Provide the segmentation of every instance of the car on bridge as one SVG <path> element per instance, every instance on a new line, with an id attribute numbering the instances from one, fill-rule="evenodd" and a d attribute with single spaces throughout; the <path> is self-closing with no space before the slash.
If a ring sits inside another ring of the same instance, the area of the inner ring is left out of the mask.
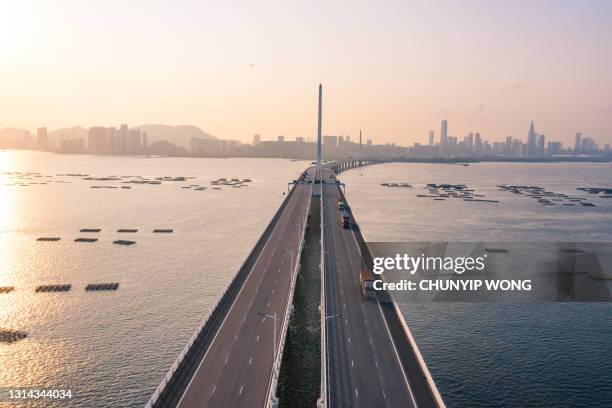
<path id="1" fill-rule="evenodd" d="M 341 219 L 341 221 L 343 228 L 348 229 L 350 228 L 350 217 L 345 208 L 342 212 Z"/>

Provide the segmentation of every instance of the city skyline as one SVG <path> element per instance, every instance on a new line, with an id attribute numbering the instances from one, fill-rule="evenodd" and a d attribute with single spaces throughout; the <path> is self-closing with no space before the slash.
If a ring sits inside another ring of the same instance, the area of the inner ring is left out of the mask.
<path id="1" fill-rule="evenodd" d="M 462 137 L 449 134 L 449 122 L 445 119 L 441 120 L 438 141 L 435 130 L 428 131 L 426 143 L 416 142 L 408 146 L 392 143 L 384 143 L 363 135 L 360 129 L 358 139 L 347 135 L 321 134 L 321 115 L 318 116 L 320 145 L 310 139 L 280 135 L 271 140 L 263 139 L 260 134 L 254 134 L 250 143 L 229 139 L 217 139 L 193 126 L 174 127 L 161 125 L 145 125 L 131 127 L 127 124 L 107 127 L 95 126 L 88 129 L 75 128 L 49 132 L 46 127 L 37 128 L 36 137 L 28 131 L 14 131 L 7 135 L 4 130 L 0 130 L 0 148 L 19 149 L 30 149 L 67 154 L 121 155 L 152 155 L 202 157 L 273 157 L 311 160 L 315 155 L 318 163 L 320 155 L 319 147 L 323 147 L 323 159 L 328 160 L 363 158 L 389 160 L 460 160 L 464 159 L 489 160 L 595 160 L 612 161 L 612 150 L 609 143 L 604 143 L 580 132 L 575 133 L 573 145 L 563 143 L 536 130 L 534 120 L 530 121 L 526 138 L 508 136 L 502 141 L 489 140 L 478 132 L 472 132 Z"/>
<path id="2" fill-rule="evenodd" d="M 359 129 L 378 140 L 407 145 L 423 141 L 441 117 L 453 124 L 448 133 L 462 137 L 475 129 L 492 140 L 523 136 L 525 123 L 535 119 L 549 136 L 571 145 L 576 132 L 591 135 L 602 143 L 611 143 L 612 85 L 612 45 L 606 39 L 612 36 L 612 4 L 593 0 L 587 7 L 570 2 L 537 1 L 526 5 L 447 1 L 434 4 L 390 2 L 381 8 L 363 4 L 304 4 L 263 8 L 243 1 L 230 8 L 185 0 L 173 5 L 154 2 L 134 2 L 120 8 L 116 2 L 82 4 L 73 0 L 61 0 L 56 4 L 29 0 L 7 4 L 0 19 L 0 107 L 0 125 L 33 130 L 43 126 L 53 129 L 80 124 L 86 128 L 106 123 L 150 123 L 193 124 L 220 138 L 248 142 L 254 134 L 315 138 L 316 97 L 315 86 L 321 78 L 326 88 L 325 133 L 357 136 Z M 322 28 L 313 32 L 304 29 L 314 25 Z M 70 24 L 53 24 L 58 18 Z"/>

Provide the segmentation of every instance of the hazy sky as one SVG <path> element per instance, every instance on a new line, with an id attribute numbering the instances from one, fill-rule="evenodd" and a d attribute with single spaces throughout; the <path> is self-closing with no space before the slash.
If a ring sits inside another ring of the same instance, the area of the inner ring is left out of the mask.
<path id="1" fill-rule="evenodd" d="M 471 131 L 480 131 L 485 138 L 498 141 L 508 135 L 525 138 L 532 118 L 539 132 L 568 143 L 579 130 L 601 142 L 612 143 L 612 1 L 370 1 L 190 1 L 0 0 L 0 125 L 26 128 L 106 125 L 155 123 L 193 124 L 218 137 L 251 141 L 253 133 L 261 133 L 264 140 L 277 135 L 315 137 L 317 85 L 322 78 L 324 85 L 324 133 L 357 135 L 360 128 L 377 142 L 391 141 L 406 144 L 427 139 L 427 130 L 435 130 L 438 139 L 440 119 L 449 119 L 449 134 L 461 137 Z"/>

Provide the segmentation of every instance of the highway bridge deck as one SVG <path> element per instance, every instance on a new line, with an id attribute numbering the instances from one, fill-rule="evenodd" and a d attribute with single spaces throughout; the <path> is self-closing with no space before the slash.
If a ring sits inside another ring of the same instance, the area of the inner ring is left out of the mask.
<path id="1" fill-rule="evenodd" d="M 200 353 L 199 361 L 189 363 L 194 367 L 180 386 L 176 386 L 174 390 L 162 390 L 158 399 L 150 406 L 187 408 L 198 407 L 263 407 L 267 405 L 274 372 L 274 350 L 278 354 L 281 344 L 281 328 L 288 313 L 293 272 L 296 267 L 313 185 L 308 183 L 297 183 L 274 219 L 266 240 L 253 250 L 258 252 L 254 260 L 246 262 L 245 277 L 223 312 L 216 318 L 220 321 L 208 330 L 205 350 Z M 308 175 L 309 179 L 313 180 L 317 169 L 311 168 Z M 273 315 L 277 316 L 276 333 L 274 322 Z M 176 395 L 169 395 L 173 391 Z"/>
<path id="2" fill-rule="evenodd" d="M 327 406 L 334 408 L 345 407 L 435 407 L 444 406 L 440 399 L 436 399 L 437 392 L 428 381 L 417 358 L 417 352 L 411 344 L 393 304 L 362 299 L 359 273 L 364 264 L 359 242 L 364 240 L 358 232 L 354 218 L 351 213 L 351 228 L 343 228 L 338 203 L 339 198 L 345 199 L 330 170 L 325 168 L 323 175 L 325 182 L 322 187 L 323 213 L 322 225 L 323 237 L 325 293 L 325 335 L 327 395 Z"/>

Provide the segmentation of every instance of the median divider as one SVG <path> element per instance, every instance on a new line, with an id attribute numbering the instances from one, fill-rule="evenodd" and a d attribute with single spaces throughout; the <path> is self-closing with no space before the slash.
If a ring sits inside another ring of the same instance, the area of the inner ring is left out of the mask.
<path id="1" fill-rule="evenodd" d="M 317 403 L 318 408 L 327 408 L 327 358 L 326 335 L 326 312 L 325 277 L 325 258 L 324 221 L 324 191 L 323 184 L 321 181 L 320 208 L 321 232 L 321 250 L 320 259 L 321 287 L 320 315 L 321 321 L 321 374 L 320 397 Z"/>
<path id="2" fill-rule="evenodd" d="M 267 396 L 267 407 L 274 408 L 278 406 L 278 401 L 276 397 L 276 392 L 286 338 L 291 314 L 293 306 L 293 299 L 297 277 L 299 270 L 302 251 L 305 240 L 305 233 L 307 224 L 307 220 L 310 212 L 310 206 L 312 198 L 312 191 L 313 187 L 311 187 L 306 208 L 307 210 L 303 222 L 303 227 L 300 242 L 292 271 L 292 275 L 289 295 L 280 334 L 279 345 L 277 349 L 277 354 L 275 357 L 272 375 Z"/>

